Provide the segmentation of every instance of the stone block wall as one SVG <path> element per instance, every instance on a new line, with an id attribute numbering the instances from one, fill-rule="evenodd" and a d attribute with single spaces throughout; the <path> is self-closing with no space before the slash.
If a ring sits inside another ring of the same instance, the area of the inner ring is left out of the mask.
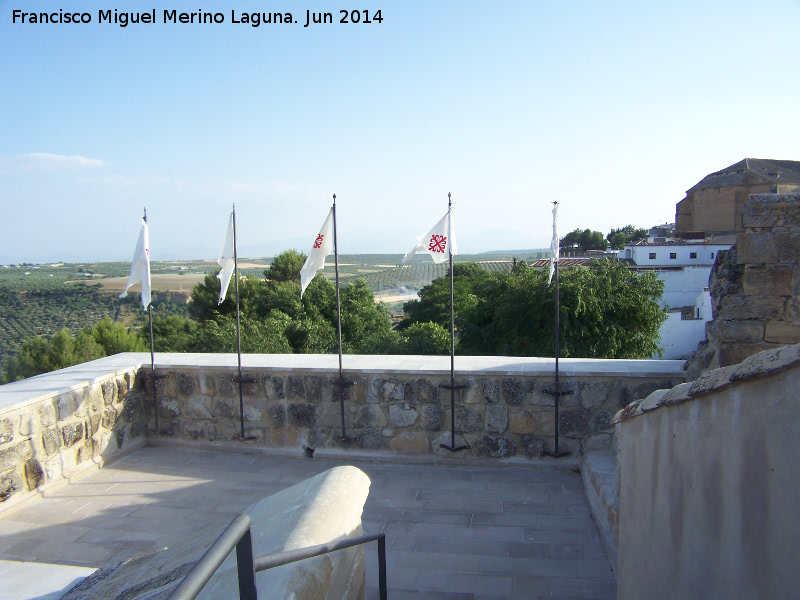
<path id="1" fill-rule="evenodd" d="M 800 342 L 800 194 L 757 194 L 751 196 L 741 212 L 745 232 L 739 235 L 735 245 L 728 251 L 719 253 L 710 277 L 710 282 L 714 319 L 706 325 L 706 342 L 700 346 L 688 365 L 689 378 L 694 379 L 707 370 L 736 364 L 757 352 Z"/>
<path id="2" fill-rule="evenodd" d="M 133 371 L 113 376 L 70 390 L 52 394 L 0 410 L 0 511 L 30 497 L 37 491 L 66 480 L 86 469 L 95 468 L 121 451 L 143 441 L 145 421 L 140 392 L 136 390 L 136 373 Z"/>
<path id="3" fill-rule="evenodd" d="M 349 371 L 344 375 L 356 384 L 345 388 L 344 415 L 347 443 L 341 441 L 341 411 L 337 387 L 332 383 L 337 373 L 245 369 L 243 377 L 244 434 L 251 444 L 273 447 L 345 448 L 401 454 L 445 454 L 439 444 L 451 444 L 450 391 L 439 386 L 449 383 L 449 375 L 425 375 L 414 372 L 385 374 Z M 471 448 L 454 455 L 475 458 L 538 458 L 544 449 L 552 450 L 555 430 L 551 375 L 505 375 L 472 373 L 465 375 L 456 374 L 456 384 L 469 386 L 455 391 L 455 426 L 457 446 L 467 442 Z M 158 370 L 164 377 L 158 380 L 160 436 L 199 442 L 231 441 L 239 437 L 241 426 L 236 369 L 186 367 Z M 658 388 L 671 387 L 684 380 L 683 371 L 639 377 L 584 375 L 562 379 L 562 389 L 574 392 L 562 397 L 559 418 L 560 448 L 580 452 L 582 442 L 601 446 L 610 444 L 610 421 L 618 409 Z"/>

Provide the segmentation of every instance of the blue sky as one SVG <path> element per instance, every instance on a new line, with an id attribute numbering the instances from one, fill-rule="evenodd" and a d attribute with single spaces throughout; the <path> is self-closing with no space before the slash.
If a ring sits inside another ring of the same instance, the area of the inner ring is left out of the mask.
<path id="1" fill-rule="evenodd" d="M 800 160 L 800 120 L 797 116 L 800 9 L 798 0 L 651 3 L 570 1 L 363 1 L 359 3 L 282 0 L 124 2 L 0 0 L 0 262 L 71 260 L 130 260 L 143 206 L 148 207 L 152 258 L 217 258 L 232 202 L 237 204 L 239 254 L 263 257 L 293 246 L 307 252 L 337 193 L 340 252 L 406 252 L 442 216 L 451 191 L 460 252 L 549 246 L 551 201 L 559 200 L 562 234 L 577 227 L 606 231 L 630 223 L 643 227 L 674 220 L 675 205 L 701 177 L 748 157 Z M 80 25 L 12 23 L 12 10 L 89 12 L 93 23 Z M 231 12 L 289 11 L 301 24 L 252 26 L 231 23 Z M 226 23 L 209 25 L 161 23 L 163 10 L 222 12 Z M 98 22 L 98 10 L 156 11 L 157 23 L 126 26 Z M 339 9 L 381 10 L 382 23 L 339 24 Z M 306 10 L 333 12 L 336 23 L 304 27 Z"/>

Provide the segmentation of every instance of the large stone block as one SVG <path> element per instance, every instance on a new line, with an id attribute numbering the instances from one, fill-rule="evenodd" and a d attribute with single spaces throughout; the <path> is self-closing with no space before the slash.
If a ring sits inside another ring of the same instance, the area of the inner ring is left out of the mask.
<path id="1" fill-rule="evenodd" d="M 392 427 L 408 427 L 412 425 L 416 422 L 419 413 L 407 403 L 403 403 L 401 404 L 394 404 L 389 406 L 389 422 Z"/>
<path id="2" fill-rule="evenodd" d="M 742 224 L 746 228 L 800 227 L 800 194 L 752 194 L 742 210 Z"/>
<path id="3" fill-rule="evenodd" d="M 58 412 L 58 420 L 63 421 L 68 419 L 75 415 L 76 403 L 74 395 L 72 392 L 58 396 L 57 402 Z M 43 427 L 45 422 L 43 418 Z"/>
<path id="4" fill-rule="evenodd" d="M 288 421 L 291 426 L 296 427 L 310 428 L 316 426 L 316 407 L 312 404 L 290 404 L 288 407 Z"/>
<path id="5" fill-rule="evenodd" d="M 427 405 L 422 408 L 422 421 L 421 423 L 424 430 L 431 431 L 440 431 L 443 426 L 443 419 L 444 417 L 443 412 L 438 405 Z"/>
<path id="6" fill-rule="evenodd" d="M 507 378 L 502 380 L 502 396 L 505 404 L 513 406 L 520 406 L 524 403 L 527 393 L 527 387 L 523 380 L 519 378 Z"/>
<path id="7" fill-rule="evenodd" d="M 586 411 L 580 408 L 561 411 L 559 414 L 559 433 L 574 437 L 579 437 L 588 434 L 590 430 Z"/>
<path id="8" fill-rule="evenodd" d="M 542 454 L 546 447 L 546 440 L 544 437 L 530 434 L 525 434 L 520 439 L 520 444 L 525 455 L 529 459 L 539 458 Z"/>
<path id="9" fill-rule="evenodd" d="M 516 434 L 526 434 L 531 433 L 535 430 L 536 424 L 536 420 L 533 411 L 527 408 L 519 410 L 511 410 L 508 415 L 509 427 L 509 432 Z"/>
<path id="10" fill-rule="evenodd" d="M 419 453 L 427 453 L 430 449 L 429 440 L 425 434 L 421 432 L 403 432 L 390 440 L 389 445 L 390 449 L 400 452 Z"/>
<path id="11" fill-rule="evenodd" d="M 488 403 L 497 403 L 500 399 L 500 393 L 498 381 L 496 379 L 482 378 L 481 381 L 481 385 L 485 401 Z"/>
<path id="12" fill-rule="evenodd" d="M 358 431 L 353 439 L 353 441 L 356 447 L 367 450 L 384 450 L 386 447 L 386 440 L 379 431 L 372 429 Z"/>
<path id="13" fill-rule="evenodd" d="M 755 320 L 778 319 L 784 315 L 785 299 L 780 297 L 764 296 L 753 296 L 735 295 L 722 298 L 719 311 L 715 316 L 715 320 Z"/>
<path id="14" fill-rule="evenodd" d="M 216 379 L 217 395 L 228 398 L 238 396 L 238 390 L 234 384 L 233 375 L 232 373 L 227 372 L 218 375 Z"/>
<path id="15" fill-rule="evenodd" d="M 468 407 L 457 405 L 455 408 L 455 425 L 456 431 L 463 432 L 477 432 L 482 431 L 484 423 L 484 416 L 482 412 Z"/>
<path id="16" fill-rule="evenodd" d="M 195 392 L 197 385 L 194 376 L 184 373 L 178 373 L 177 386 L 179 395 L 185 397 L 191 397 Z"/>
<path id="17" fill-rule="evenodd" d="M 750 296 L 792 296 L 792 265 L 780 265 L 746 265 L 744 274 L 743 287 L 744 294 Z"/>
<path id="18" fill-rule="evenodd" d="M 517 447 L 513 440 L 499 436 L 483 435 L 478 440 L 476 446 L 476 452 L 479 457 L 506 458 L 516 455 Z"/>
<path id="19" fill-rule="evenodd" d="M 497 404 L 495 405 L 491 405 L 486 408 L 485 426 L 487 432 L 497 434 L 502 434 L 508 429 L 509 423 L 509 416 L 507 406 Z"/>
<path id="20" fill-rule="evenodd" d="M 286 411 L 284 405 L 273 405 L 268 407 L 268 412 L 270 420 L 273 427 L 284 427 L 286 420 Z"/>
<path id="21" fill-rule="evenodd" d="M 24 490 L 24 483 L 21 474 L 17 471 L 11 471 L 0 476 L 0 502 L 4 502 L 13 496 L 16 492 Z"/>
<path id="22" fill-rule="evenodd" d="M 304 377 L 305 399 L 308 402 L 320 402 L 322 398 L 322 389 L 323 379 L 321 376 L 313 375 L 308 375 Z"/>
<path id="23" fill-rule="evenodd" d="M 590 380 L 579 383 L 578 388 L 578 393 L 575 394 L 576 398 L 584 408 L 590 408 L 604 405 L 608 398 L 610 391 L 609 386 L 605 383 L 601 381 L 592 381 Z"/>
<path id="24" fill-rule="evenodd" d="M 289 375 L 286 379 L 286 393 L 288 398 L 296 400 L 298 399 L 305 400 L 305 392 L 306 394 L 304 379 L 302 376 Z"/>
<path id="25" fill-rule="evenodd" d="M 717 320 L 706 322 L 706 335 L 709 340 L 715 340 L 726 343 L 743 342 L 747 343 L 763 341 L 765 325 L 764 321 L 752 320 L 736 321 Z"/>
<path id="26" fill-rule="evenodd" d="M 750 356 L 762 351 L 772 349 L 780 346 L 780 344 L 764 342 L 759 343 L 724 343 L 719 345 L 717 349 L 717 363 L 719 367 L 724 367 L 737 364 Z"/>
<path id="27" fill-rule="evenodd" d="M 29 491 L 33 491 L 45 482 L 45 474 L 40 464 L 36 459 L 32 458 L 25 462 L 24 467 L 24 474 L 27 488 Z"/>
<path id="28" fill-rule="evenodd" d="M 800 343 L 800 323 L 787 321 L 769 321 L 766 325 L 764 337 L 764 341 L 782 344 L 795 344 Z"/>
<path id="29" fill-rule="evenodd" d="M 14 438 L 14 425 L 10 419 L 0 419 L 0 445 L 10 443 Z"/>
<path id="30" fill-rule="evenodd" d="M 103 400 L 104 405 L 109 406 L 113 404 L 116 399 L 117 389 L 115 381 L 111 380 L 105 380 L 101 385 Z"/>
<path id="31" fill-rule="evenodd" d="M 352 425 L 357 428 L 372 428 L 383 427 L 387 425 L 387 421 L 382 409 L 378 404 L 367 404 L 359 408 Z"/>
<path id="32" fill-rule="evenodd" d="M 763 232 L 761 233 L 752 233 L 742 234 L 737 237 L 736 244 L 736 258 L 737 264 L 746 264 L 775 263 L 779 262 L 779 252 L 777 236 L 770 232 Z"/>
<path id="33" fill-rule="evenodd" d="M 262 385 L 267 399 L 271 401 L 283 400 L 285 397 L 285 390 L 284 377 L 266 375 L 262 377 Z"/>
<path id="34" fill-rule="evenodd" d="M 70 447 L 84 438 L 84 422 L 79 422 L 77 423 L 70 423 L 66 424 L 61 427 L 61 433 L 64 447 Z"/>

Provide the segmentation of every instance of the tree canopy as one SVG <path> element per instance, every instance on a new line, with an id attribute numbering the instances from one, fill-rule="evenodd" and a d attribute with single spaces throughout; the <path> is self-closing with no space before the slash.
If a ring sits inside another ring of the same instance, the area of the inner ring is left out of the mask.
<path id="1" fill-rule="evenodd" d="M 663 293 L 663 283 L 652 273 L 635 274 L 620 262 L 601 259 L 591 261 L 588 267 L 577 266 L 560 270 L 560 357 L 611 358 L 649 358 L 658 352 L 659 328 L 666 316 L 657 302 Z M 548 271 L 522 266 L 509 274 L 496 274 L 475 288 L 476 305 L 464 314 L 460 322 L 459 350 L 468 355 L 554 356 L 555 351 L 554 286 L 547 286 Z"/>
<path id="2" fill-rule="evenodd" d="M 146 351 L 147 347 L 136 332 L 132 332 L 120 324 L 116 324 L 109 318 L 105 318 L 96 325 L 85 327 L 74 336 L 65 328 L 48 339 L 37 336 L 23 343 L 19 353 L 9 361 L 6 367 L 5 380 L 9 382 L 64 368 L 122 352 Z"/>
<path id="3" fill-rule="evenodd" d="M 592 250 L 605 250 L 607 247 L 607 242 L 605 237 L 601 232 L 588 229 L 576 229 L 560 239 L 560 246 L 563 250 L 572 248 L 579 249 L 583 251 Z"/>
<path id="4" fill-rule="evenodd" d="M 609 245 L 615 249 L 622 249 L 624 245 L 636 242 L 647 237 L 647 230 L 640 228 L 635 228 L 630 224 L 618 229 L 612 229 L 606 237 Z"/>

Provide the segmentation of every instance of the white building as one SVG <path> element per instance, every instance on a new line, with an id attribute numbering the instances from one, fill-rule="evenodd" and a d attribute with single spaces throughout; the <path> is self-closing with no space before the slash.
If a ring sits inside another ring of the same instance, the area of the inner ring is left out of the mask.
<path id="1" fill-rule="evenodd" d="M 665 238 L 649 238 L 626 246 L 617 254 L 618 258 L 630 261 L 632 270 L 640 272 L 652 270 L 665 285 L 661 303 L 662 307 L 671 309 L 660 331 L 663 359 L 687 359 L 697 347 L 698 343 L 705 339 L 705 323 L 712 319 L 711 300 L 708 288 L 711 270 L 719 251 L 729 249 L 733 243 L 723 243 L 719 240 L 712 243 L 702 240 L 685 240 Z M 680 308 L 693 306 L 693 319 L 683 319 Z"/>

